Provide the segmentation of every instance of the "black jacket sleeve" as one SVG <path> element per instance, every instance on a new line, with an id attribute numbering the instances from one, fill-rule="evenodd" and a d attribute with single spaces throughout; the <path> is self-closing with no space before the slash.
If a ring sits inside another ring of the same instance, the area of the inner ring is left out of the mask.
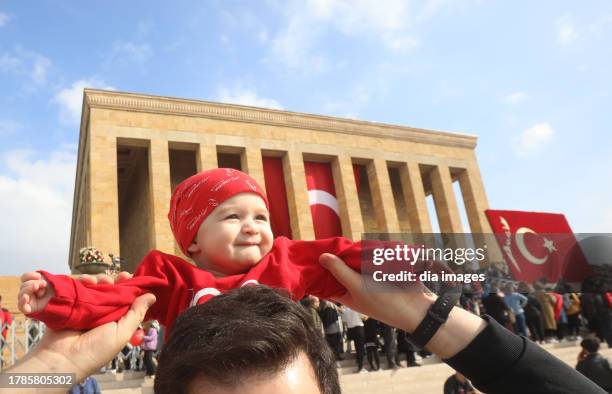
<path id="1" fill-rule="evenodd" d="M 486 393 L 551 393 L 574 394 L 606 393 L 602 389 L 587 378 L 528 339 L 514 334 L 504 328 L 493 319 L 486 315 L 482 316 L 489 324 L 466 348 L 451 358 L 444 360 L 447 364 L 467 377 L 477 389 Z"/>

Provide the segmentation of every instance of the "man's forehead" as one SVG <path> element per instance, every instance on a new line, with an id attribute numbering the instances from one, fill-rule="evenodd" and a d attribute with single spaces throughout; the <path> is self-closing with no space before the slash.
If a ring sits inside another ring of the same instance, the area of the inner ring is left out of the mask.
<path id="1" fill-rule="evenodd" d="M 197 377 L 189 384 L 188 391 L 189 394 L 258 394 L 262 393 L 269 394 L 284 394 L 288 393 L 299 394 L 320 394 L 320 390 L 315 375 L 312 365 L 308 358 L 304 352 L 300 352 L 297 357 L 282 370 L 272 375 L 266 374 L 247 377 L 235 386 L 231 387 L 221 385 L 211 382 L 204 377 Z"/>

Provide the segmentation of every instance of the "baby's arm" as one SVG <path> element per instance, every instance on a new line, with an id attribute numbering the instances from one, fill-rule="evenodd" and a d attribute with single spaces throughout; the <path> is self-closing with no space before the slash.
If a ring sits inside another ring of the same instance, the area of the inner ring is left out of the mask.
<path id="1" fill-rule="evenodd" d="M 299 276 L 301 290 L 305 293 L 328 299 L 332 297 L 342 295 L 345 291 L 344 287 L 325 269 L 319 264 L 319 257 L 324 253 L 330 253 L 339 256 L 348 266 L 357 271 L 361 271 L 361 263 L 362 243 L 352 241 L 346 238 L 340 237 L 331 238 L 312 241 L 292 240 L 282 237 L 275 239 L 275 247 L 286 251 L 288 259 L 293 269 Z"/>
<path id="2" fill-rule="evenodd" d="M 55 293 L 53 286 L 49 284 L 39 272 L 29 272 L 21 275 L 21 285 L 18 297 L 18 307 L 21 312 L 25 314 L 35 313 L 43 310 Z"/>
<path id="3" fill-rule="evenodd" d="M 40 281 L 28 288 L 31 294 L 41 290 L 41 286 L 54 289 L 54 297 L 45 295 L 42 302 L 37 302 L 31 310 L 25 307 L 22 311 L 32 318 L 43 321 L 52 329 L 59 329 L 68 328 L 80 330 L 89 329 L 121 318 L 129 309 L 132 302 L 142 294 L 151 293 L 155 295 L 157 299 L 156 303 L 149 309 L 148 318 L 155 318 L 163 322 L 168 312 L 168 304 L 170 300 L 170 288 L 176 285 L 176 278 L 167 276 L 168 259 L 161 252 L 151 252 L 141 263 L 134 277 L 117 284 L 87 284 L 66 275 L 54 275 L 43 271 L 35 274 L 27 274 L 29 278 L 41 274 L 47 284 L 43 286 Z"/>

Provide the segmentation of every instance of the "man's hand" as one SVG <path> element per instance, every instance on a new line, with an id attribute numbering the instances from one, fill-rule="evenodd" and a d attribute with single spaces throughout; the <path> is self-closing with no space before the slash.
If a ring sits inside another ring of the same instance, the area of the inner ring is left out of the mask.
<path id="1" fill-rule="evenodd" d="M 393 327 L 400 328 L 411 334 L 425 317 L 429 308 L 435 301 L 437 297 L 433 294 L 421 283 L 416 283 L 408 289 L 400 290 L 388 284 L 373 281 L 371 275 L 361 275 L 349 267 L 339 257 L 325 253 L 320 256 L 319 261 L 345 288 L 347 292 L 336 300 L 359 312 L 375 318 Z M 487 325 L 483 319 L 461 308 L 454 307 L 451 311 L 446 321 L 427 344 L 428 349 L 442 358 L 450 358 L 466 347 Z"/>
<path id="2" fill-rule="evenodd" d="M 72 277 L 84 283 L 93 285 L 98 284 L 116 284 L 129 279 L 133 276 L 130 272 L 123 271 L 115 276 L 104 274 L 91 275 L 87 274 L 77 275 L 73 275 Z"/>
<path id="3" fill-rule="evenodd" d="M 57 331 L 48 329 L 40 343 L 13 367 L 5 371 L 12 373 L 24 372 L 37 373 L 76 373 L 76 381 L 81 381 L 105 365 L 117 355 L 129 340 L 136 329 L 143 320 L 148 309 L 155 301 L 155 296 L 151 294 L 144 294 L 136 299 L 127 313 L 117 322 L 110 322 L 85 332 L 70 330 Z M 0 393 L 4 393 L 1 388 Z"/>
<path id="4" fill-rule="evenodd" d="M 430 293 L 428 289 L 420 283 L 415 283 L 413 288 L 403 291 L 384 283 L 377 283 L 361 275 L 349 267 L 338 257 L 329 253 L 325 253 L 320 256 L 319 261 L 347 290 L 346 294 L 334 300 L 352 309 L 383 322 L 391 326 L 404 329 L 411 333 L 425 315 L 429 306 L 435 302 L 436 296 Z"/>

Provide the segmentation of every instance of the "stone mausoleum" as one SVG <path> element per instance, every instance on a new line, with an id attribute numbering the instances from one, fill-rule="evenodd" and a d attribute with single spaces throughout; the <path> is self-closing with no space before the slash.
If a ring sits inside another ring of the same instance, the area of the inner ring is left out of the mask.
<path id="1" fill-rule="evenodd" d="M 105 253 L 120 255 L 125 261 L 124 269 L 132 271 L 144 255 L 152 248 L 179 255 L 167 219 L 171 192 L 179 182 L 198 171 L 218 167 L 233 167 L 248 173 L 264 186 L 263 159 L 272 156 L 281 161 L 292 237 L 296 239 L 314 239 L 313 222 L 309 205 L 304 166 L 306 162 L 326 162 L 331 166 L 341 225 L 342 235 L 357 240 L 365 232 L 397 232 L 432 233 L 432 225 L 426 198 L 432 195 L 440 231 L 448 233 L 467 233 L 461 222 L 459 204 L 464 204 L 471 231 L 475 233 L 491 233 L 484 211 L 488 204 L 475 153 L 477 137 L 469 135 L 333 117 L 220 103 L 99 90 L 86 89 L 84 93 L 73 209 L 69 263 L 72 270 L 79 262 L 79 248 L 92 245 Z M 459 182 L 462 198 L 455 195 L 453 182 Z M 362 175 L 359 188 L 355 182 L 356 172 Z"/>

